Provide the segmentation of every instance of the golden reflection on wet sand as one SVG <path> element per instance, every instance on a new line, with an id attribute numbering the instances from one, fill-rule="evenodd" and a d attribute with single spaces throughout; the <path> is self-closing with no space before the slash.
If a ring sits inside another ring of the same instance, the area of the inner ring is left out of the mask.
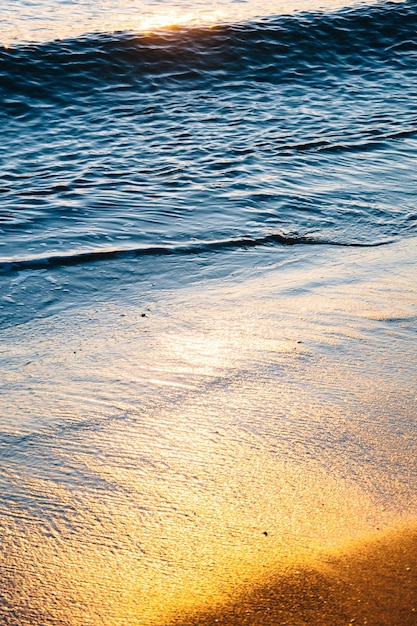
<path id="1" fill-rule="evenodd" d="M 174 433 L 185 457 L 180 465 L 178 459 L 165 457 L 166 473 L 152 479 L 150 472 L 142 477 L 135 467 L 118 468 L 117 455 L 110 444 L 107 448 L 108 461 L 84 458 L 77 453 L 77 464 L 85 463 L 94 474 L 106 481 L 108 493 L 71 493 L 63 487 L 55 488 L 47 481 L 27 480 L 27 488 L 41 496 L 47 510 L 53 501 L 58 509 L 42 525 L 42 519 L 31 512 L 24 514 L 17 507 L 2 519 L 4 565 L 7 573 L 3 580 L 12 610 L 19 616 L 18 623 L 30 623 L 109 624 L 155 624 L 199 606 L 215 606 L 227 600 L 245 586 L 262 579 L 266 572 L 286 569 L 315 558 L 326 548 L 338 544 L 344 537 L 367 531 L 370 525 L 386 524 L 390 517 L 379 514 L 364 493 L 344 481 L 335 481 L 313 463 L 297 467 L 294 463 L 282 464 L 246 444 L 229 441 L 219 446 L 202 441 L 209 434 L 202 432 L 200 443 L 194 435 L 188 445 Z M 132 455 L 132 432 L 128 431 L 126 454 Z M 197 457 L 200 446 L 204 446 L 202 465 Z M 112 484 L 119 493 L 112 494 Z"/>
<path id="2" fill-rule="evenodd" d="M 402 527 L 356 543 L 349 547 L 323 556 L 320 560 L 306 564 L 301 563 L 285 574 L 272 576 L 262 585 L 250 585 L 235 599 L 216 610 L 192 614 L 187 617 L 180 616 L 171 623 L 177 626 L 206 626 L 214 624 L 221 626 L 274 626 L 281 625 L 302 626 L 306 624 L 317 626 L 344 626 L 350 624 L 361 624 L 371 626 L 414 626 L 417 621 L 417 526 Z"/>
<path id="3" fill-rule="evenodd" d="M 356 580 L 340 550 L 385 533 L 413 518 L 416 503 L 415 408 L 415 351 L 411 340 L 416 301 L 412 288 L 411 243 L 392 248 L 389 260 L 383 250 L 346 251 L 344 263 L 351 262 L 348 277 L 333 250 L 312 252 L 309 267 L 301 273 L 296 250 L 284 252 L 293 263 L 201 287 L 179 289 L 154 297 L 145 318 L 141 306 L 110 303 L 61 314 L 9 331 L 8 349 L 2 352 L 3 416 L 0 521 L 3 590 L 1 604 L 5 624 L 40 626 L 59 625 L 154 626 L 206 611 L 224 623 L 267 624 L 262 611 L 281 584 L 294 590 L 289 624 L 303 623 L 307 599 L 324 593 L 333 610 L 353 620 L 356 614 L 344 612 L 345 596 L 338 605 L 335 593 Z M 323 604 L 315 603 L 316 623 L 326 623 Z M 299 588 L 306 589 L 301 612 L 295 620 Z M 290 576 L 302 571 L 302 587 Z M 410 550 L 405 547 L 405 567 Z M 374 554 L 388 554 L 384 547 Z M 265 595 L 251 595 L 254 588 Z"/>

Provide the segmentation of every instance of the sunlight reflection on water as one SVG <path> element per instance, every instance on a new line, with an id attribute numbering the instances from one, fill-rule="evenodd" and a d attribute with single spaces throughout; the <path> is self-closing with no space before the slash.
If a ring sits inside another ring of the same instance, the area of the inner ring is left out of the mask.
<path id="1" fill-rule="evenodd" d="M 115 2 L 108 0 L 81 2 L 66 2 L 57 0 L 53 2 L 33 3 L 20 0 L 13 2 L 9 0 L 2 8 L 2 19 L 0 23 L 0 42 L 6 47 L 24 42 L 44 42 L 59 39 L 78 37 L 88 33 L 112 33 L 122 31 L 135 32 L 150 32 L 166 27 L 185 27 L 208 26 L 220 23 L 234 23 L 276 15 L 289 14 L 299 11 L 310 11 L 330 10 L 351 4 L 359 4 L 354 1 L 346 3 L 341 0 L 304 0 L 300 1 L 270 0 L 263 2 L 256 0 L 231 2 L 227 0 L 210 3 L 200 1 L 176 0 L 161 3 L 154 0 L 119 0 Z"/>

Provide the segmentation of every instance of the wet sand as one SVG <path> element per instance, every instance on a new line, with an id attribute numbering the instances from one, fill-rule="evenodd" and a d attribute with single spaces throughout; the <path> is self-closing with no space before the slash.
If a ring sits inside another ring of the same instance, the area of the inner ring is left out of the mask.
<path id="1" fill-rule="evenodd" d="M 402 529 L 385 533 L 380 537 L 357 542 L 349 548 L 321 559 L 313 566 L 302 566 L 289 573 L 272 577 L 264 585 L 244 591 L 241 596 L 228 604 L 213 611 L 192 615 L 184 619 L 180 618 L 174 622 L 176 626 L 206 626 L 216 624 L 227 626 L 241 625 L 256 626 L 298 625 L 334 626 L 350 624 L 366 624 L 370 626 L 411 626 L 417 624 L 417 526 L 409 526 Z"/>
<path id="2" fill-rule="evenodd" d="M 188 285 L 178 287 L 177 264 L 172 288 L 150 285 L 148 293 L 123 295 L 75 309 L 6 329 L 0 355 L 2 404 L 0 534 L 0 623 L 9 626 L 172 626 L 350 624 L 401 626 L 416 625 L 417 515 L 415 434 L 416 362 L 415 240 L 384 248 L 348 250 L 340 260 L 338 249 L 284 250 L 277 254 L 253 257 L 258 265 L 249 272 L 246 255 L 236 276 Z"/>

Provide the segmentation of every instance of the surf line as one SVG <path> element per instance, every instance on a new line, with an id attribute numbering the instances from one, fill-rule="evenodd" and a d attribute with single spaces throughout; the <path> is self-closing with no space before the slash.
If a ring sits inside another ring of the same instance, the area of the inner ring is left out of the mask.
<path id="1" fill-rule="evenodd" d="M 305 245 L 322 245 L 344 247 L 357 247 L 364 248 L 375 247 L 390 244 L 393 240 L 380 241 L 367 243 L 359 242 L 342 242 L 310 238 L 306 236 L 286 236 L 279 234 L 271 234 L 262 237 L 254 238 L 245 236 L 240 238 L 202 242 L 170 246 L 153 246 L 128 249 L 115 249 L 95 250 L 65 255 L 39 257 L 6 261 L 0 261 L 0 273 L 6 273 L 14 271 L 33 270 L 62 267 L 97 262 L 103 260 L 136 258 L 147 256 L 162 256 L 202 254 L 208 252 L 216 252 L 232 248 L 251 248 L 279 244 L 284 246 Z"/>

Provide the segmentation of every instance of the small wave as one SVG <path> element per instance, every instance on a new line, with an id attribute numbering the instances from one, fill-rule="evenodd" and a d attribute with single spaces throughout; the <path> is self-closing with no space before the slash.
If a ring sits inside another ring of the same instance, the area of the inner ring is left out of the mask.
<path id="1" fill-rule="evenodd" d="M 349 137 L 348 133 L 343 143 L 338 140 L 316 138 L 310 141 L 299 143 L 289 143 L 276 146 L 276 152 L 281 153 L 293 152 L 296 153 L 321 152 L 335 152 L 333 153 L 373 150 L 378 147 L 383 146 L 386 142 L 413 137 L 417 135 L 417 125 L 409 128 L 397 131 L 388 132 L 370 133 L 363 132 L 362 135 Z"/>
<path id="2" fill-rule="evenodd" d="M 305 13 L 284 17 L 266 18 L 257 22 L 232 25 L 220 25 L 210 28 L 182 28 L 161 30 L 151 35 L 129 33 L 97 34 L 71 40 L 21 46 L 9 49 L 0 49 L 0 70 L 3 107 L 7 112 L 25 114 L 25 108 L 30 102 L 15 96 L 26 95 L 32 100 L 66 97 L 69 93 L 108 89 L 113 84 L 120 86 L 138 84 L 154 88 L 162 82 L 165 88 L 171 84 L 190 84 L 203 78 L 206 87 L 209 81 L 246 80 L 262 82 L 288 79 L 302 81 L 324 80 L 325 75 L 333 72 L 335 65 L 339 71 L 359 72 L 361 68 L 369 69 L 375 63 L 388 63 L 400 66 L 414 66 L 417 49 L 415 34 L 417 27 L 416 1 L 403 3 L 389 2 L 381 5 L 346 9 L 333 13 Z"/>
<path id="3" fill-rule="evenodd" d="M 363 248 L 374 247 L 389 244 L 391 240 L 378 241 L 366 243 L 362 242 L 344 242 L 328 240 L 304 236 L 286 236 L 276 233 L 272 233 L 261 237 L 244 236 L 239 238 L 228 239 L 169 246 L 153 246 L 125 249 L 110 249 L 80 252 L 72 254 L 29 258 L 6 261 L 0 261 L 0 273 L 28 270 L 35 270 L 78 265 L 114 259 L 135 258 L 150 256 L 197 255 L 212 252 L 220 252 L 227 249 L 238 248 L 250 248 L 275 245 L 291 246 L 298 245 L 323 245 L 343 247 L 358 247 Z"/>

